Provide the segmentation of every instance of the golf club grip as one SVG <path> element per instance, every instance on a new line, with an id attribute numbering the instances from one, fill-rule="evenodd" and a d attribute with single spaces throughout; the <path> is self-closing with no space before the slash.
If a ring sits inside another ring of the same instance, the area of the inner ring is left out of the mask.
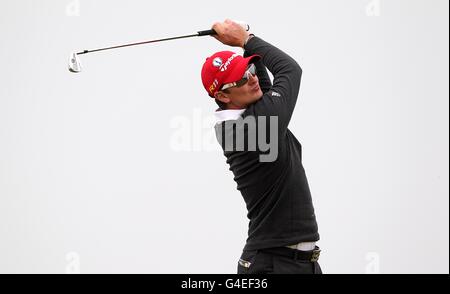
<path id="1" fill-rule="evenodd" d="M 217 34 L 214 30 L 210 29 L 212 30 L 208 30 L 200 31 L 198 32 L 198 36 L 216 35 Z"/>
<path id="2" fill-rule="evenodd" d="M 198 32 L 198 36 L 215 35 L 218 33 L 215 30 L 211 29 L 212 30 L 208 30 L 200 31 Z M 246 23 L 242 21 L 234 21 L 237 23 L 247 31 L 251 30 L 250 29 L 250 26 Z"/>

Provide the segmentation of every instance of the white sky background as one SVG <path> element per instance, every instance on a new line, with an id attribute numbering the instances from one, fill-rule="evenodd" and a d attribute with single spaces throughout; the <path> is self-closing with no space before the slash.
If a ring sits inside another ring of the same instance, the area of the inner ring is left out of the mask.
<path id="1" fill-rule="evenodd" d="M 449 273 L 448 95 L 448 0 L 390 0 L 226 1 L 171 1 L 3 0 L 0 6 L 0 273 L 234 273 L 247 236 L 247 220 L 244 202 L 214 138 L 210 115 L 216 108 L 201 85 L 200 70 L 206 57 L 220 50 L 243 51 L 224 46 L 210 37 L 188 39 L 82 55 L 84 73 L 72 74 L 66 69 L 70 51 L 189 34 L 210 28 L 213 22 L 229 18 L 247 21 L 255 34 L 283 50 L 297 60 L 304 70 L 300 95 L 290 128 L 302 144 L 304 163 L 314 201 L 323 251 L 320 262 L 324 273 Z M 180 146 L 180 134 L 188 140 Z"/>

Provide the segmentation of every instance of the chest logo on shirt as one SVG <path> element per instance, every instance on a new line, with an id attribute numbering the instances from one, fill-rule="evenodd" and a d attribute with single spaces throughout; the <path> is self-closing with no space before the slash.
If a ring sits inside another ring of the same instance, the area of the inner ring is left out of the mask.
<path id="1" fill-rule="evenodd" d="M 272 96 L 281 97 L 281 94 L 278 93 L 273 91 L 272 94 Z"/>

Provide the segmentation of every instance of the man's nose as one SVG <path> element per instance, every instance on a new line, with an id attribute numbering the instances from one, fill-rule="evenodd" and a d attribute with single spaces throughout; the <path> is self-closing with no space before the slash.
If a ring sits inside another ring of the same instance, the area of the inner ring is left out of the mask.
<path id="1" fill-rule="evenodd" d="M 257 76 L 255 75 L 257 74 L 253 75 L 249 73 L 248 75 L 249 83 L 248 81 L 249 85 L 254 85 L 258 80 Z"/>

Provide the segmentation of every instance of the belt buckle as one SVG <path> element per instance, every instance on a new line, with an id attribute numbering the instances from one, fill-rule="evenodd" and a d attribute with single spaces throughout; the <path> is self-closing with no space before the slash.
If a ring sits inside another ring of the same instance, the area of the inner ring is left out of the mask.
<path id="1" fill-rule="evenodd" d="M 321 250 L 319 249 L 315 249 L 317 250 L 313 250 L 312 254 L 311 259 L 310 261 L 313 262 L 317 262 L 319 258 Z"/>
<path id="2" fill-rule="evenodd" d="M 248 268 L 250 267 L 251 263 L 242 259 L 239 259 L 239 264 L 245 268 L 249 269 Z"/>

